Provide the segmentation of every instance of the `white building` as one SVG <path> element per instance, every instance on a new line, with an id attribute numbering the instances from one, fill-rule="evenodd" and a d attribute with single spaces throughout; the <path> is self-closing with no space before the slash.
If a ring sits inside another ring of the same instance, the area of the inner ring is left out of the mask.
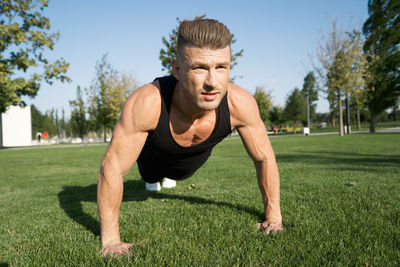
<path id="1" fill-rule="evenodd" d="M 0 118 L 0 146 L 6 147 L 21 146 L 28 146 L 32 145 L 32 138 L 31 134 L 32 130 L 31 119 L 31 110 L 30 106 L 23 107 L 15 106 L 9 106 L 5 113 L 1 113 Z"/>

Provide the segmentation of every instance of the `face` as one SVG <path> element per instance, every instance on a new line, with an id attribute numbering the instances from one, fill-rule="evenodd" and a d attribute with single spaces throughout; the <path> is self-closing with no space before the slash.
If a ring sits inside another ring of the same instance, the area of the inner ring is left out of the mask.
<path id="1" fill-rule="evenodd" d="M 192 46 L 185 46 L 181 52 L 180 58 L 176 61 L 172 62 L 174 76 L 178 79 L 180 84 L 179 87 L 187 100 L 187 104 L 192 105 L 194 110 L 204 111 L 208 111 L 217 109 L 222 99 L 226 93 L 229 81 L 230 59 L 231 55 L 229 46 L 222 49 L 199 48 Z"/>

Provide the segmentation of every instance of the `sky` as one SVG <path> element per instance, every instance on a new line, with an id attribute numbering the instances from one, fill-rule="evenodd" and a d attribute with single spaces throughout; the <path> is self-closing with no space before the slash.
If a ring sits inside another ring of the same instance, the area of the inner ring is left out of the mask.
<path id="1" fill-rule="evenodd" d="M 179 0 L 162 1 L 116 0 L 50 0 L 49 5 L 42 13 L 50 19 L 51 31 L 61 33 L 52 51 L 48 50 L 46 54 L 49 60 L 64 58 L 70 65 L 67 75 L 73 80 L 69 83 L 55 82 L 51 85 L 43 83 L 36 97 L 32 99 L 23 98 L 29 104 L 33 104 L 42 112 L 55 108 L 60 112 L 63 107 L 68 118 L 70 111 L 69 101 L 75 99 L 77 86 L 89 88 L 95 77 L 95 64 L 104 54 L 108 53 L 108 59 L 114 69 L 131 74 L 141 85 L 150 82 L 155 78 L 166 74 L 161 68 L 159 53 L 162 46 L 161 38 L 168 35 L 177 25 L 177 17 L 181 19 L 191 19 L 198 15 L 206 14 L 208 18 L 216 19 L 225 24 L 235 36 L 237 41 L 232 47 L 233 52 L 244 49 L 243 57 L 238 58 L 238 64 L 231 72 L 231 76 L 237 76 L 235 83 L 253 94 L 257 85 L 271 91 L 273 104 L 283 106 L 287 96 L 294 87 L 302 88 L 305 75 L 312 70 L 310 56 L 315 55 L 317 43 L 321 38 L 321 34 L 330 30 L 332 19 L 336 18 L 346 29 L 349 25 L 360 27 L 368 17 L 367 0 L 288 0 L 276 1 L 266 0 L 262 1 L 216 0 L 189 1 Z M 317 104 L 317 112 L 327 112 L 330 108 L 322 93 Z"/>

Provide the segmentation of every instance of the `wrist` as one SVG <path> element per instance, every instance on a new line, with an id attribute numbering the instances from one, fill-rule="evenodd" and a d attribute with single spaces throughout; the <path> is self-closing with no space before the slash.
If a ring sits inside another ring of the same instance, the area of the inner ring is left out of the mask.
<path id="1" fill-rule="evenodd" d="M 268 223 L 274 223 L 272 224 L 278 223 L 282 223 L 282 218 L 280 217 L 267 217 L 266 220 Z"/>
<path id="2" fill-rule="evenodd" d="M 270 223 L 281 223 L 282 221 L 282 217 L 280 211 L 275 213 L 267 212 L 266 213 L 266 221 Z"/>
<path id="3" fill-rule="evenodd" d="M 266 221 L 273 223 L 281 223 L 282 221 L 281 211 L 280 208 L 279 203 L 276 205 L 269 205 L 267 209 L 266 210 Z"/>
<path id="4" fill-rule="evenodd" d="M 104 243 L 102 240 L 101 244 L 102 242 L 102 246 L 103 248 L 108 246 L 121 243 L 120 240 L 121 239 L 113 239 L 109 240 L 105 240 Z"/>

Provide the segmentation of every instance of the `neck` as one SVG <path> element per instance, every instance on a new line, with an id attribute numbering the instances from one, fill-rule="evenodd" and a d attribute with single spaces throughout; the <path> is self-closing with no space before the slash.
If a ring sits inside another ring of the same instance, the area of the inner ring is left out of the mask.
<path id="1" fill-rule="evenodd" d="M 184 90 L 180 81 L 178 81 L 175 88 L 173 95 L 172 102 L 172 106 L 187 120 L 192 122 L 205 116 L 216 111 L 213 110 L 210 111 L 206 110 L 202 110 L 196 107 L 195 103 L 189 102 L 187 97 L 185 95 Z"/>

